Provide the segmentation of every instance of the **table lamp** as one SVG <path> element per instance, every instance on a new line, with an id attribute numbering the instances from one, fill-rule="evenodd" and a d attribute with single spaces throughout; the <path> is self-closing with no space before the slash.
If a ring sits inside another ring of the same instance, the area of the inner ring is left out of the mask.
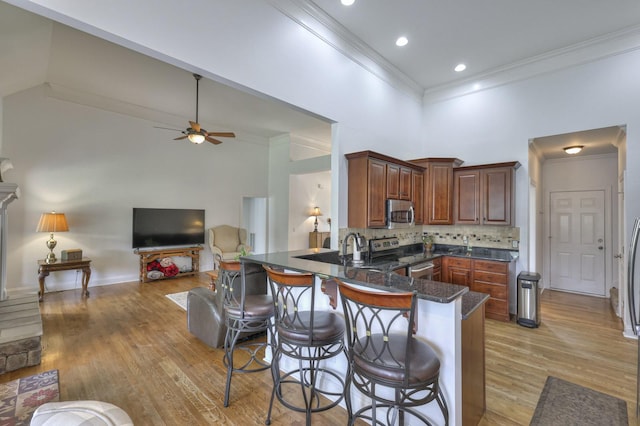
<path id="1" fill-rule="evenodd" d="M 317 217 L 320 216 L 322 216 L 322 214 L 320 211 L 319 207 L 315 206 L 311 214 L 311 216 L 313 216 L 315 217 L 314 226 L 314 231 L 312 232 L 317 232 L 318 230 L 318 221 Z"/>
<path id="2" fill-rule="evenodd" d="M 57 260 L 53 250 L 58 242 L 54 238 L 54 232 L 65 232 L 69 231 L 68 225 L 64 213 L 50 212 L 52 213 L 43 213 L 40 218 L 36 232 L 50 232 L 50 239 L 45 242 L 50 251 L 47 255 L 45 261 L 47 263 L 55 263 Z"/>

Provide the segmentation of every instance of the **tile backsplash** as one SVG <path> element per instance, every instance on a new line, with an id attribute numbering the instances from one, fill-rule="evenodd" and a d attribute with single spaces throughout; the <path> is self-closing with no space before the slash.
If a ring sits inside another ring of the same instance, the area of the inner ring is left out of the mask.
<path id="1" fill-rule="evenodd" d="M 399 229 L 377 229 L 343 228 L 339 229 L 339 250 L 342 251 L 342 243 L 346 235 L 350 232 L 355 232 L 365 237 L 368 242 L 371 238 L 398 237 L 401 246 L 422 242 L 422 234 L 434 235 L 435 244 L 466 245 L 464 241 L 466 236 L 470 245 L 476 247 L 496 248 L 514 250 L 518 250 L 520 238 L 520 231 L 518 227 L 493 226 L 465 225 L 425 225 Z M 352 241 L 349 241 L 347 253 L 352 253 Z"/>

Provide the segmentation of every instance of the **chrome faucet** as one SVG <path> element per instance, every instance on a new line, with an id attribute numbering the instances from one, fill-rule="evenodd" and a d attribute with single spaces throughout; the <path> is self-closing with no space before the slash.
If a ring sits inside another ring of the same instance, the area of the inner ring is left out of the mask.
<path id="1" fill-rule="evenodd" d="M 348 242 L 349 238 L 353 237 L 354 242 L 353 249 L 353 263 L 362 263 L 361 255 L 361 251 L 363 250 L 365 243 L 365 238 L 357 233 L 351 232 L 346 235 L 343 241 L 342 251 L 343 259 L 346 259 Z"/>

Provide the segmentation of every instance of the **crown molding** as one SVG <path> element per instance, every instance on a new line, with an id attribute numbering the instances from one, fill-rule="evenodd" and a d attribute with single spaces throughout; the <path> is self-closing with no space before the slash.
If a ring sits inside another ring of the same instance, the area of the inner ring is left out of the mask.
<path id="1" fill-rule="evenodd" d="M 434 103 L 448 100 L 477 92 L 528 79 L 543 74 L 554 72 L 640 49 L 640 25 L 630 27 L 572 45 L 489 70 L 465 79 L 427 88 L 423 87 L 401 71 L 321 9 L 311 0 L 266 0 L 285 15 L 370 72 L 397 88 L 414 97 L 420 97 L 420 101 Z"/>
<path id="2" fill-rule="evenodd" d="M 350 59 L 395 88 L 401 90 L 421 103 L 424 93 L 424 88 L 379 54 L 337 21 L 321 9 L 312 0 L 267 0 L 271 5 L 293 21 Z"/>
<path id="3" fill-rule="evenodd" d="M 540 75 L 558 71 L 593 62 L 606 58 L 631 52 L 640 49 L 640 25 L 637 25 L 552 51 L 494 69 L 481 74 L 477 74 L 464 80 L 426 89 L 424 98 L 424 102 L 435 103 L 498 87 L 504 85 L 528 79 Z"/>

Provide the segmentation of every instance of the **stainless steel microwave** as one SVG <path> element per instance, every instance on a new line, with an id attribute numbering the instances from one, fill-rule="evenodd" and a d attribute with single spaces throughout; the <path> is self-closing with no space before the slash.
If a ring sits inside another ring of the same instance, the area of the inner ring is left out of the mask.
<path id="1" fill-rule="evenodd" d="M 401 200 L 396 200 L 388 199 L 386 203 L 386 224 L 388 229 L 405 228 L 414 226 L 415 222 L 413 203 L 411 201 Z"/>

